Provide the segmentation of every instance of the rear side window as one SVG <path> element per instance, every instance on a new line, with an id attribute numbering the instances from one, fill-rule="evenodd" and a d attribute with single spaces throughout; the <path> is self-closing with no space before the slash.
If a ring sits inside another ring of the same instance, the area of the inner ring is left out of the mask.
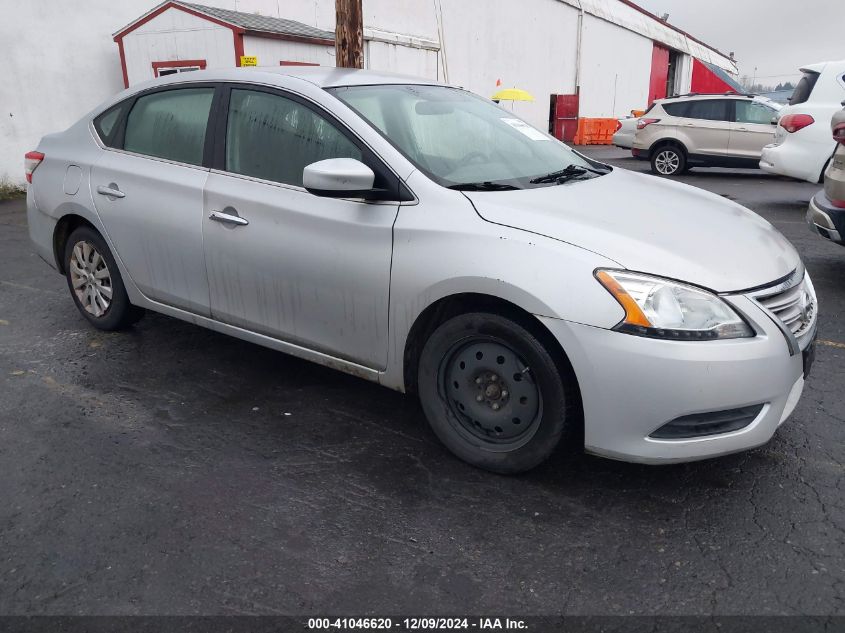
<path id="1" fill-rule="evenodd" d="M 727 121 L 729 117 L 728 112 L 729 100 L 706 99 L 704 100 L 691 101 L 686 104 L 688 108 L 685 117 L 694 119 L 718 121 Z"/>
<path id="2" fill-rule="evenodd" d="M 799 81 L 789 101 L 789 105 L 796 105 L 808 101 L 819 77 L 819 73 L 811 71 L 805 71 L 802 77 Z"/>
<path id="3" fill-rule="evenodd" d="M 666 103 L 662 104 L 663 109 L 670 115 L 677 117 L 684 117 L 688 116 L 687 114 L 689 102 L 676 102 L 672 103 Z"/>
<path id="4" fill-rule="evenodd" d="M 94 126 L 102 142 L 109 147 L 115 147 L 115 132 L 125 103 L 121 103 L 104 112 L 94 119 Z"/>
<path id="5" fill-rule="evenodd" d="M 138 98 L 127 117 L 123 150 L 195 165 L 202 165 L 206 131 L 214 90 L 210 88 L 177 89 L 152 93 Z"/>
<path id="6" fill-rule="evenodd" d="M 332 123 L 310 108 L 298 102 L 276 94 L 258 91 L 233 89 L 231 93 L 227 124 L 225 169 L 231 172 L 292 185 L 302 186 L 303 169 L 311 163 L 330 158 L 353 158 L 362 161 L 362 151 Z"/>

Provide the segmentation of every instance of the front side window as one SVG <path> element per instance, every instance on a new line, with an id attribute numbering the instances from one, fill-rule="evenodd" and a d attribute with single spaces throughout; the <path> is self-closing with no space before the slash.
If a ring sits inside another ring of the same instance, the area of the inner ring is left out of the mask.
<path id="1" fill-rule="evenodd" d="M 124 145 L 125 150 L 151 156 L 197 165 L 202 164 L 206 131 L 214 90 L 210 88 L 176 89 L 152 93 L 138 98 L 127 117 Z"/>
<path id="2" fill-rule="evenodd" d="M 361 150 L 333 124 L 310 108 L 294 100 L 272 93 L 251 90 L 233 89 L 231 93 L 227 124 L 225 169 L 231 172 L 302 187 L 303 169 L 309 164 L 329 158 L 351 158 L 362 160 Z"/>
<path id="3" fill-rule="evenodd" d="M 776 113 L 774 109 L 756 101 L 736 100 L 736 122 L 740 123 L 759 124 L 771 124 L 771 120 Z"/>
<path id="4" fill-rule="evenodd" d="M 594 170 L 594 166 L 557 140 L 527 124 L 510 111 L 464 90 L 442 86 L 396 84 L 333 88 L 329 91 L 359 114 L 422 171 L 443 187 L 457 187 L 472 184 L 491 186 L 500 185 L 521 188 L 554 184 L 555 180 L 531 183 L 537 178 L 570 167 L 577 170 Z"/>
<path id="5" fill-rule="evenodd" d="M 685 117 L 694 119 L 718 121 L 728 121 L 728 112 L 729 100 L 708 99 L 704 100 L 690 101 L 687 106 Z"/>

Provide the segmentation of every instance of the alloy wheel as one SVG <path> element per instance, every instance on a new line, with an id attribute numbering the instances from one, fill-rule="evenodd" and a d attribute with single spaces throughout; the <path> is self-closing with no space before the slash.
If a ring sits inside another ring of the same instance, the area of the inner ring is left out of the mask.
<path id="1" fill-rule="evenodd" d="M 105 259 L 92 243 L 87 241 L 79 241 L 74 245 L 69 264 L 69 268 L 73 290 L 80 304 L 87 312 L 95 317 L 103 317 L 110 307 L 113 295 L 112 278 Z"/>
<path id="2" fill-rule="evenodd" d="M 669 175 L 676 173 L 680 166 L 680 158 L 676 152 L 669 150 L 663 150 L 656 155 L 655 162 L 655 167 L 660 174 Z"/>

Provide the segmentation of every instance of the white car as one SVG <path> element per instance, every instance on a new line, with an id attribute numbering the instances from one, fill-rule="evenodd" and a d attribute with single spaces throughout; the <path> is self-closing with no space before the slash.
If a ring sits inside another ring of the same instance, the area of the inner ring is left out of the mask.
<path id="1" fill-rule="evenodd" d="M 617 125 L 617 129 L 612 138 L 613 145 L 624 149 L 632 149 L 638 118 L 632 116 L 619 119 Z"/>
<path id="2" fill-rule="evenodd" d="M 822 182 L 824 172 L 833 154 L 836 145 L 831 139 L 829 126 L 832 116 L 840 109 L 845 98 L 845 60 L 810 65 L 801 69 L 803 76 L 799 82 L 788 105 L 781 110 L 773 144 L 767 145 L 763 150 L 759 166 L 762 170 L 815 183 Z"/>

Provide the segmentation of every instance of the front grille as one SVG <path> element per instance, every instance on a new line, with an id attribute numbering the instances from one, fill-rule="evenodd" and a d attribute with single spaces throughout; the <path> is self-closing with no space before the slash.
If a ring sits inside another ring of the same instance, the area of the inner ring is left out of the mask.
<path id="1" fill-rule="evenodd" d="M 753 296 L 761 305 L 777 317 L 799 342 L 813 332 L 816 321 L 817 303 L 812 284 L 805 274 L 801 275 L 797 284 L 793 279 L 774 287 L 756 292 Z"/>

